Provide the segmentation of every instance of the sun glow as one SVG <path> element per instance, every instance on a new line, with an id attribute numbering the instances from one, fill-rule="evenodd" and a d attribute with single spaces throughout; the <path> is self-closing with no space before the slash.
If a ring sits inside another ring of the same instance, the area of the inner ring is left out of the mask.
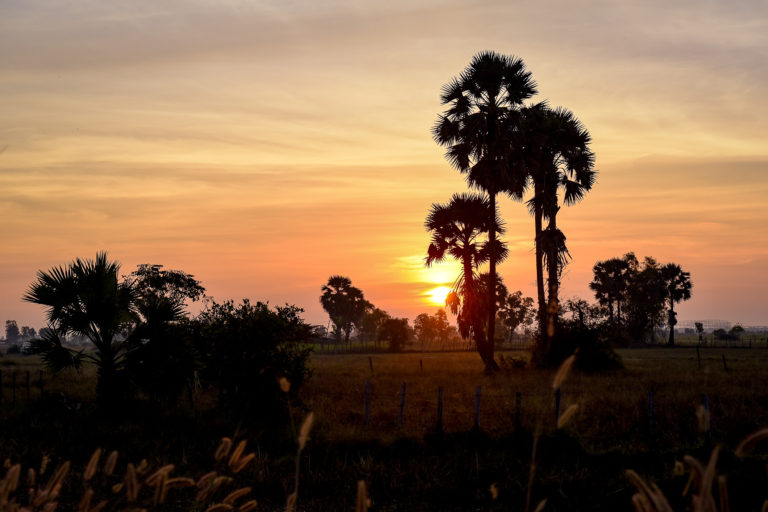
<path id="1" fill-rule="evenodd" d="M 445 301 L 447 296 L 451 289 L 446 286 L 440 286 L 430 290 L 426 293 L 427 299 L 429 303 L 441 306 L 445 306 Z"/>

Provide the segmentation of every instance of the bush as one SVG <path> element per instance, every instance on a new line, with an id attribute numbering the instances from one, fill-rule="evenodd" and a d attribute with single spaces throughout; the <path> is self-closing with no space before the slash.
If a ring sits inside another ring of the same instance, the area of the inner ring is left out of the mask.
<path id="1" fill-rule="evenodd" d="M 197 349 L 202 365 L 201 375 L 205 382 L 212 384 L 219 389 L 219 403 L 241 414 L 258 414 L 262 418 L 271 421 L 286 417 L 285 382 L 282 378 L 286 379 L 290 385 L 290 393 L 295 397 L 298 389 L 310 375 L 308 360 L 311 349 L 302 344 L 311 338 L 312 329 L 299 315 L 304 311 L 296 306 L 288 305 L 271 310 L 267 303 L 258 302 L 254 305 L 245 298 L 239 306 L 230 300 L 220 304 L 213 301 L 192 323 Z"/>
<path id="2" fill-rule="evenodd" d="M 534 345 L 532 359 L 535 365 L 543 367 L 552 367 L 557 366 L 570 355 L 576 353 L 576 366 L 583 371 L 605 371 L 624 367 L 620 358 L 600 335 L 598 329 L 582 326 L 578 322 L 566 321 L 560 321 L 548 351 L 544 349 L 543 343 L 539 341 Z"/>
<path id="3" fill-rule="evenodd" d="M 15 344 L 10 346 L 9 346 L 6 352 L 6 354 L 10 355 L 15 354 L 20 354 L 21 352 L 21 348 L 19 345 Z"/>

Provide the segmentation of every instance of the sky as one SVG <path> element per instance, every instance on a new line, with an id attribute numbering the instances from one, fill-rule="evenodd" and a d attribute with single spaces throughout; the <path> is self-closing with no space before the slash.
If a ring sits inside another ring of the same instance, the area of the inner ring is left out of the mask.
<path id="1" fill-rule="evenodd" d="M 37 272 L 106 250 L 126 275 L 143 262 L 192 273 L 216 300 L 247 298 L 304 307 L 307 321 L 324 325 L 328 320 L 319 303 L 320 288 L 332 274 L 347 275 L 372 303 L 395 316 L 411 318 L 438 308 L 427 300 L 429 289 L 452 282 L 459 270 L 452 264 L 425 270 L 423 263 L 429 238 L 422 225 L 430 205 L 467 189 L 463 177 L 444 160 L 444 150 L 432 140 L 431 129 L 441 111 L 440 87 L 462 71 L 478 51 L 490 50 L 522 58 L 538 85 L 536 100 L 571 109 L 593 136 L 598 183 L 580 204 L 561 210 L 557 223 L 567 237 L 572 260 L 565 272 L 561 296 L 593 299 L 588 287 L 595 262 L 629 253 L 677 263 L 692 274 L 693 297 L 678 307 L 680 321 L 723 319 L 748 325 L 768 325 L 768 205 L 768 1 L 594 1 L 540 0 L 467 2 L 410 0 L 134 1 L 0 0 L 0 319 L 38 327 L 45 323 L 42 307 L 20 301 Z M 509 288 L 534 296 L 533 222 L 524 205 L 503 197 L 500 202 L 510 254 L 498 270 Z"/>

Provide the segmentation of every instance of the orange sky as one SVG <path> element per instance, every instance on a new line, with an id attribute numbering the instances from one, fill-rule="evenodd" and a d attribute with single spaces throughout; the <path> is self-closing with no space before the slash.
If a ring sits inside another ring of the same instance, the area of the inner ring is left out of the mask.
<path id="1" fill-rule="evenodd" d="M 453 269 L 426 271 L 421 264 L 429 240 L 422 224 L 431 202 L 443 202 L 466 186 L 431 139 L 430 130 L 439 112 L 439 88 L 467 65 L 473 54 L 486 49 L 521 56 L 539 85 L 539 98 L 572 109 L 592 134 L 599 173 L 597 185 L 581 204 L 563 210 L 558 219 L 574 259 L 565 276 L 563 295 L 592 298 L 587 287 L 595 261 L 633 252 L 680 264 L 693 275 L 693 299 L 679 307 L 680 320 L 720 318 L 749 325 L 768 325 L 765 291 L 768 287 L 768 143 L 768 8 L 764 2 L 643 2 L 489 1 L 476 6 L 465 2 L 153 1 L 127 3 L 31 0 L 0 5 L 0 234 L 0 324 L 10 318 L 37 327 L 43 324 L 41 308 L 19 301 L 37 271 L 106 250 L 129 272 L 139 263 L 158 263 L 195 274 L 216 299 L 243 298 L 300 304 L 311 322 L 327 322 L 317 298 L 330 274 L 348 275 L 373 303 L 399 317 L 436 309 L 423 298 L 430 288 L 452 279 Z M 534 294 L 533 222 L 521 204 L 501 200 L 511 257 L 499 269 L 509 288 Z"/>

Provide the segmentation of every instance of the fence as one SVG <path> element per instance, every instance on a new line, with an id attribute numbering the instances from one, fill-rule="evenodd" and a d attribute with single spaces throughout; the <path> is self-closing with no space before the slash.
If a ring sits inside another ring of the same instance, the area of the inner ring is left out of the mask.
<path id="1" fill-rule="evenodd" d="M 29 370 L 0 370 L 0 403 L 8 403 L 15 404 L 17 401 L 24 400 L 28 402 L 35 398 L 41 398 L 45 393 L 44 370 L 38 370 L 33 378 L 33 373 Z"/>

